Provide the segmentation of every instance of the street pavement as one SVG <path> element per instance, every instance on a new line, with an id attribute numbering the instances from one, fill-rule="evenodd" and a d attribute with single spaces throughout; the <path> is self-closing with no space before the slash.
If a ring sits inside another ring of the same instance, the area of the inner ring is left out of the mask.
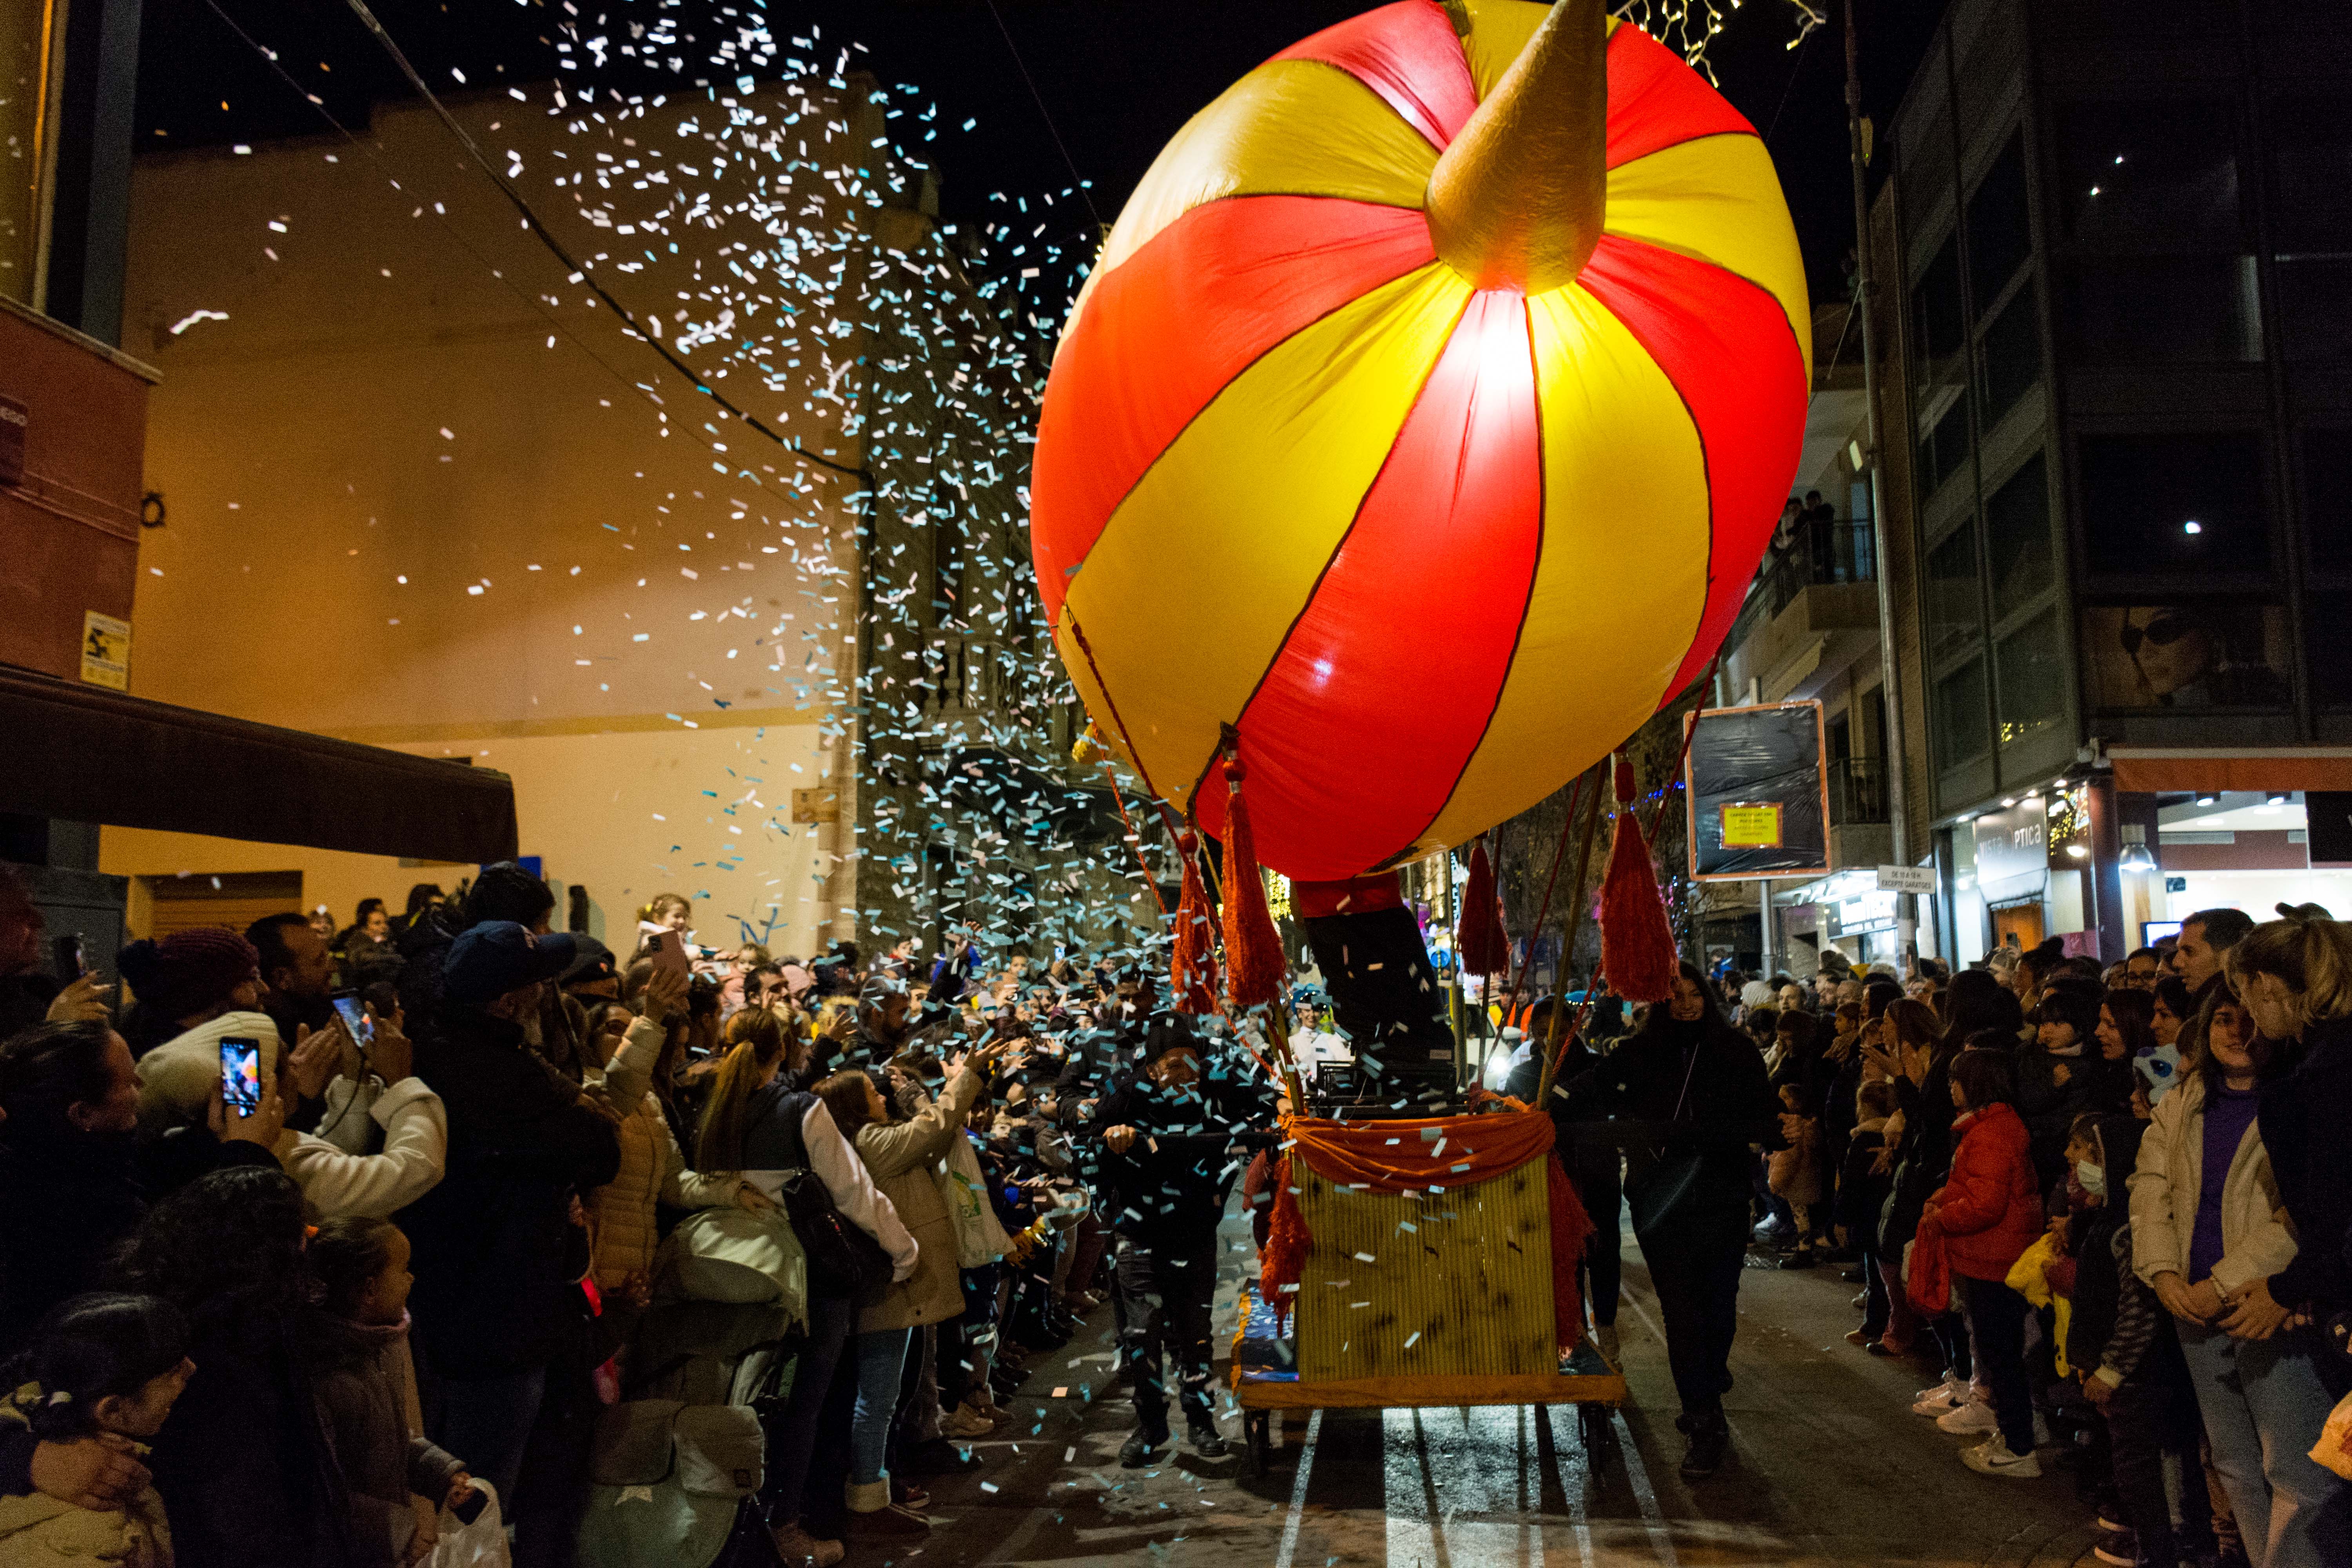
<path id="1" fill-rule="evenodd" d="M 1745 1271 L 1729 1397 L 1733 1455 L 1715 1479 L 1685 1484 L 1676 1473 L 1683 1447 L 1654 1300 L 1628 1229 L 1621 1332 L 1632 1401 L 1611 1419 L 1601 1453 L 1584 1451 L 1573 1407 L 1292 1413 L 1264 1477 L 1242 1479 L 1239 1417 L 1223 1418 L 1233 1454 L 1202 1460 L 1180 1445 L 1146 1470 L 1119 1469 L 1116 1452 L 1131 1426 L 1131 1409 L 1112 1383 L 1112 1312 L 1106 1304 L 1063 1352 L 1038 1356 L 1004 1437 L 974 1445 L 981 1468 L 929 1481 L 935 1528 L 927 1541 L 853 1545 L 848 1568 L 1148 1565 L 1154 1568 L 1633 1568 L 1636 1565 L 1898 1563 L 2050 1568 L 2092 1563 L 2090 1511 L 2055 1465 L 2035 1482 L 1979 1477 L 1958 1462 L 1962 1443 L 1907 1409 L 1927 1369 L 1864 1354 L 1842 1339 L 1860 1321 L 1839 1269 Z M 1233 1282 L 1255 1270 L 1243 1223 L 1230 1218 L 1215 1342 L 1221 1388 L 1234 1316 Z"/>

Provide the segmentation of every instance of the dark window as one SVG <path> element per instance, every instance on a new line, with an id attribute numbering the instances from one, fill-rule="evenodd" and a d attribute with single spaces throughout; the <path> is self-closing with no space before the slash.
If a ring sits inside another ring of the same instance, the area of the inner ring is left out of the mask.
<path id="1" fill-rule="evenodd" d="M 2088 570 L 2095 577 L 2266 572 L 2271 564 L 2261 438 L 2252 434 L 2170 434 L 2084 437 L 2079 446 L 2083 525 Z"/>
<path id="2" fill-rule="evenodd" d="M 2284 357 L 2291 362 L 2352 364 L 2352 258 L 2305 257 L 2282 260 L 2277 263 L 2279 309 Z"/>
<path id="3" fill-rule="evenodd" d="M 2276 606 L 2218 599 L 2170 603 L 2087 605 L 2082 612 L 2085 696 L 2095 708 L 2105 710 L 2281 710 L 2288 703 L 2290 687 L 2284 614 Z"/>
<path id="4" fill-rule="evenodd" d="M 1934 212 L 1938 200 L 1948 196 L 1954 178 L 1954 158 L 1949 105 L 1937 105 L 1931 117 L 1912 119 L 1916 133 L 1899 134 L 1897 151 L 1899 162 L 1898 190 L 1905 228 L 1910 232 L 1919 233 Z M 1940 53 L 1933 65 L 1923 68 L 1922 77 L 1942 70 Z"/>
<path id="5" fill-rule="evenodd" d="M 1986 332 L 1982 341 L 1979 393 L 1982 424 L 1989 431 L 2040 378 L 2042 371 L 2041 342 L 2034 292 L 2031 285 L 2019 290 Z"/>
<path id="6" fill-rule="evenodd" d="M 2006 749 L 2038 734 L 2058 722 L 2064 711 L 2067 673 L 2058 626 L 2058 612 L 2054 605 L 1999 641 L 1999 729 L 2000 743 Z"/>
<path id="7" fill-rule="evenodd" d="M 2309 593 L 2305 600 L 2308 665 L 2315 705 L 2330 709 L 2352 708 L 2352 661 L 2345 658 L 2343 628 L 2352 625 L 2352 592 Z"/>
<path id="8" fill-rule="evenodd" d="M 2191 256 L 2078 258 L 2069 265 L 2062 321 L 2072 356 L 2080 363 L 2119 364 L 2190 362 L 2251 363 L 2262 359 L 2258 275 L 2252 256 Z"/>
<path id="9" fill-rule="evenodd" d="M 1919 461 L 1923 494 L 1931 494 L 1967 464 L 1970 450 L 1970 434 L 1965 398 L 1953 398 L 1921 442 Z"/>
<path id="10" fill-rule="evenodd" d="M 2289 98 L 2270 107 L 2266 125 L 2273 195 L 2272 219 L 2276 246 L 2281 254 L 2352 251 L 2352 125 L 2346 121 L 2340 98 Z"/>
<path id="11" fill-rule="evenodd" d="M 1976 309 L 1980 312 L 1990 309 L 2003 288 L 2031 256 L 2030 209 L 2021 135 L 2014 135 L 1968 202 L 1968 226 L 1970 279 Z"/>
<path id="12" fill-rule="evenodd" d="M 2221 100 L 2173 100 L 2138 103 L 2093 102 L 2064 105 L 2059 111 L 2058 153 L 2061 204 L 2067 239 L 2080 248 L 2105 253 L 2239 250 L 2244 247 L 2237 153 L 2237 113 L 2233 105 Z"/>
<path id="13" fill-rule="evenodd" d="M 1975 642 L 1982 628 L 1974 524 L 1972 519 L 1928 552 L 1925 598 L 1928 659 L 1937 664 Z"/>
<path id="14" fill-rule="evenodd" d="M 2315 571 L 2352 574 L 2352 428 L 2306 428 L 2298 438 L 2307 556 Z M 2315 618 L 2314 625 L 2326 626 L 2339 646 L 2352 621 Z M 2332 656 L 2336 662 L 2345 663 L 2340 651 Z"/>
<path id="15" fill-rule="evenodd" d="M 1913 322 L 1920 380 L 1923 384 L 1932 379 L 1948 379 L 1937 374 L 1937 362 L 1959 353 L 1966 344 L 1957 235 L 1948 237 L 1937 252 L 1913 291 Z"/>
<path id="16" fill-rule="evenodd" d="M 1994 618 L 1998 621 L 2024 605 L 2052 584 L 2053 557 L 2046 464 L 2039 453 L 1987 500 L 1985 509 Z"/>
<path id="17" fill-rule="evenodd" d="M 1939 766 L 1948 769 L 1980 756 L 1987 751 L 1987 686 L 1983 660 L 1979 657 L 1937 680 L 1934 688 L 1933 720 L 1936 752 Z"/>

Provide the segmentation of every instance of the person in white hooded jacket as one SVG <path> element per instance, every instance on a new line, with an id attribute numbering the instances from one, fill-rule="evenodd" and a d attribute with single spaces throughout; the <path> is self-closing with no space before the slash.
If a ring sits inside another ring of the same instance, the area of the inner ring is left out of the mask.
<path id="1" fill-rule="evenodd" d="M 2129 1183 L 2133 1270 L 2173 1316 L 2218 1471 L 2253 1568 L 2311 1568 L 2344 1561 L 2347 1484 L 2307 1457 L 2331 1404 L 2314 1363 L 2312 1336 L 2305 1331 L 2261 1332 L 2235 1310 L 2241 1292 L 2285 1268 L 2298 1252 L 2258 1124 L 2260 1084 L 2273 1063 L 2269 1043 L 2260 1039 L 2237 999 L 2224 990 L 2210 998 L 2200 1016 L 2205 1049 L 2155 1109 Z"/>

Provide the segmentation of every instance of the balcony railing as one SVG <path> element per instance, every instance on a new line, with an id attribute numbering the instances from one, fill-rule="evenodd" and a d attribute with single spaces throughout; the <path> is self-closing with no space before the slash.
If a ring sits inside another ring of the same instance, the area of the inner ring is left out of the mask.
<path id="1" fill-rule="evenodd" d="M 1868 521 L 1841 521 L 1819 525 L 1801 522 L 1793 527 L 1789 542 L 1769 547 L 1738 618 L 1724 646 L 1737 649 L 1761 625 L 1779 616 L 1809 586 L 1875 581 L 1873 531 Z"/>
<path id="2" fill-rule="evenodd" d="M 1826 779 L 1830 818 L 1832 826 L 1889 823 L 1890 817 L 1886 783 L 1886 763 L 1881 759 L 1867 756 L 1832 759 Z"/>

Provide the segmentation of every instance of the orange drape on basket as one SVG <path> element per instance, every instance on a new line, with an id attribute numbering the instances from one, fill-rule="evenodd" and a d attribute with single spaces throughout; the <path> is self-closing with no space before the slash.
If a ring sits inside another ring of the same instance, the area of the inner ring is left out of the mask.
<path id="1" fill-rule="evenodd" d="M 1556 1325 L 1560 1352 L 1571 1351 L 1581 1338 L 1582 1312 L 1575 1269 L 1592 1225 L 1553 1149 L 1556 1130 L 1548 1113 L 1518 1112 L 1436 1119 L 1353 1123 L 1294 1117 L 1283 1123 L 1289 1149 L 1277 1172 L 1276 1201 L 1261 1263 L 1260 1293 L 1284 1319 L 1313 1243 L 1291 1177 L 1290 1159 L 1299 1158 L 1321 1178 L 1337 1184 L 1393 1194 L 1438 1193 L 1494 1179 L 1538 1158 L 1546 1161 Z"/>

